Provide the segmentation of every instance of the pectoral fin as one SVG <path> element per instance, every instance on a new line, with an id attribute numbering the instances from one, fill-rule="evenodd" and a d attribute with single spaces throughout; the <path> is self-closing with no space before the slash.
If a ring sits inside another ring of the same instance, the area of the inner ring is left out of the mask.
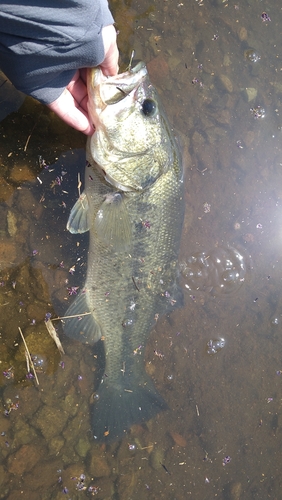
<path id="1" fill-rule="evenodd" d="M 101 338 L 102 334 L 100 326 L 94 316 L 93 311 L 91 311 L 87 302 L 87 291 L 85 292 L 81 292 L 70 306 L 65 314 L 63 321 L 63 328 L 66 335 L 85 344 L 93 345 Z"/>
<path id="2" fill-rule="evenodd" d="M 83 192 L 73 207 L 70 214 L 67 224 L 67 229 L 72 233 L 83 233 L 89 230 L 91 225 L 91 220 L 88 200 L 87 196 L 85 192 Z"/>
<path id="3" fill-rule="evenodd" d="M 131 222 L 129 216 L 123 197 L 120 193 L 110 193 L 106 198 L 102 204 L 96 216 L 94 223 L 94 227 L 97 233 L 98 238 L 107 246 L 112 246 L 115 252 L 128 251 L 130 247 L 132 236 Z"/>

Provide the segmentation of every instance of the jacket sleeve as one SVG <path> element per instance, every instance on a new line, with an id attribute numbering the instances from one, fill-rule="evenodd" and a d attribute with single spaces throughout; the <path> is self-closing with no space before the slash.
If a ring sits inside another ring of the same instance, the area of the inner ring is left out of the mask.
<path id="1" fill-rule="evenodd" d="M 49 104 L 58 98 L 70 81 L 78 68 L 98 66 L 104 60 L 104 49 L 101 31 L 103 27 L 114 23 L 114 21 L 108 6 L 107 0 L 33 0 L 24 3 L 20 0 L 8 0 L 0 3 L 0 68 L 12 82 L 18 90 L 32 96 L 45 104 Z"/>

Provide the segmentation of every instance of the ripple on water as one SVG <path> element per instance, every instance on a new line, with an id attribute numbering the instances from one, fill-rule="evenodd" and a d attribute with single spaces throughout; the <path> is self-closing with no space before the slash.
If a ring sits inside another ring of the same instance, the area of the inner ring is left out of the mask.
<path id="1" fill-rule="evenodd" d="M 186 262 L 180 263 L 181 271 L 185 279 L 185 286 L 191 293 L 202 292 L 211 292 L 214 294 L 227 294 L 238 290 L 241 286 L 245 279 L 246 271 L 246 264 L 244 256 L 234 247 L 229 246 L 227 247 L 217 247 L 208 252 L 197 252 L 191 255 Z"/>

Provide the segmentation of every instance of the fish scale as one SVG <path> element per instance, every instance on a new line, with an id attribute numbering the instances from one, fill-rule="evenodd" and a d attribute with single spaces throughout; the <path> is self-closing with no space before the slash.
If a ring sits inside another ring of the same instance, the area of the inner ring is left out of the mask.
<path id="1" fill-rule="evenodd" d="M 134 76 L 134 86 L 130 81 L 126 104 L 128 113 L 120 113 L 122 96 L 116 96 L 118 107 L 115 115 L 116 103 L 111 86 L 111 99 L 114 103 L 105 107 L 107 112 L 103 123 L 103 110 L 99 116 L 101 125 L 88 142 L 84 192 L 70 214 L 68 229 L 74 233 L 90 230 L 90 236 L 86 280 L 82 292 L 69 307 L 66 316 L 90 313 L 79 318 L 65 319 L 64 330 L 70 337 L 92 345 L 102 337 L 105 354 L 105 370 L 91 410 L 91 416 L 93 435 L 99 440 L 112 440 L 120 438 L 134 423 L 146 421 L 168 406 L 156 390 L 144 367 L 144 349 L 151 329 L 159 316 L 177 307 L 181 301 L 182 294 L 177 284 L 178 267 L 177 262 L 183 215 L 182 173 L 179 152 L 162 110 L 158 112 L 158 116 L 144 117 L 140 108 L 140 94 L 144 100 L 149 97 L 159 104 L 159 99 L 149 80 L 147 73 L 142 65 L 140 80 L 137 76 L 138 68 L 118 76 L 124 80 L 123 93 L 126 88 L 126 81 Z M 119 134 L 123 134 L 122 125 L 119 121 L 121 114 L 133 123 L 137 122 L 138 126 L 132 129 L 130 151 L 127 141 L 119 140 Z M 135 143 L 149 132 L 153 135 L 155 123 L 156 137 L 151 136 L 150 155 L 145 141 L 142 154 L 142 144 L 138 143 L 134 152 Z M 113 140 L 113 125 L 107 126 L 108 115 L 111 111 L 113 124 L 116 118 L 116 133 Z M 94 88 L 93 100 L 98 99 L 101 106 L 101 92 Z M 108 149 L 103 156 L 101 150 L 97 151 L 101 144 Z M 123 161 L 122 151 L 125 146 L 128 161 Z M 110 155 L 114 159 L 109 162 Z M 122 159 L 116 160 L 119 155 Z"/>

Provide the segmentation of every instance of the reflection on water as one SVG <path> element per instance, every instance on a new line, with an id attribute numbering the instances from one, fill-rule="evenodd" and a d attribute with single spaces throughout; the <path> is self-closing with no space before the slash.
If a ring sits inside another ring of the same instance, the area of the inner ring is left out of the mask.
<path id="1" fill-rule="evenodd" d="M 236 249 L 229 247 L 226 248 L 218 247 L 208 252 L 197 252 L 191 255 L 186 262 L 180 263 L 180 267 L 185 278 L 185 288 L 192 293 L 196 293 L 199 291 L 209 291 L 213 293 L 231 293 L 237 290 L 241 286 L 245 279 L 246 269 L 246 264 L 243 256 Z"/>
<path id="2" fill-rule="evenodd" d="M 137 59 L 145 59 L 169 117 L 183 144 L 185 169 L 186 211 L 180 261 L 187 264 L 192 255 L 192 284 L 183 276 L 183 287 L 187 283 L 184 306 L 156 324 L 146 349 L 146 368 L 170 408 L 144 426 L 135 426 L 126 439 L 105 449 L 93 443 L 89 429 L 89 408 L 97 366 L 88 350 L 62 337 L 66 355 L 61 359 L 52 340 L 47 336 L 44 320 L 47 311 L 55 315 L 66 310 L 69 299 L 68 288 L 79 286 L 85 260 L 85 241 L 67 235 L 65 224 L 77 191 L 77 167 L 83 165 L 84 137 L 63 125 L 43 107 L 28 100 L 21 109 L 1 122 L 0 243 L 1 376 L 0 455 L 0 498 L 28 500 L 95 497 L 102 499 L 220 499 L 225 500 L 281 498 L 281 407 L 282 395 L 281 326 L 282 310 L 281 287 L 282 202 L 281 95 L 281 7 L 279 2 L 203 0 L 188 2 L 124 2 L 120 0 L 111 3 L 117 14 L 124 68 L 134 47 Z M 19 325 L 43 369 L 39 369 L 39 388 L 27 377 L 26 363 L 18 332 Z M 194 275 L 207 260 L 213 272 L 199 283 Z M 59 158 L 54 172 L 40 170 L 38 155 L 50 166 Z M 230 293 L 212 293 L 223 285 L 230 286 Z M 217 259 L 225 262 L 219 270 Z M 34 186 L 23 184 L 34 179 Z"/>

